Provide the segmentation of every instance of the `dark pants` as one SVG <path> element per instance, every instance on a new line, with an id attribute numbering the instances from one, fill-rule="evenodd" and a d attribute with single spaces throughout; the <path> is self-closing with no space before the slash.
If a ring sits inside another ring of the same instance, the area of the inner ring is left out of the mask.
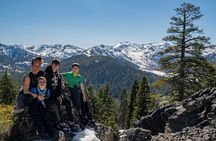
<path id="1" fill-rule="evenodd" d="M 51 130 L 52 130 L 51 122 L 49 121 L 47 109 L 40 103 L 39 103 L 35 98 L 29 106 L 29 113 L 32 119 L 33 119 L 34 125 L 37 129 L 39 133 L 48 133 L 50 135 L 52 134 Z"/>
<path id="2" fill-rule="evenodd" d="M 65 98 L 61 100 L 63 100 L 61 104 L 60 103 L 56 98 L 54 99 L 48 100 L 47 103 L 48 110 L 49 112 L 53 112 L 55 113 L 56 121 L 60 122 L 65 120 L 64 112 L 62 106 L 65 105 L 67 114 L 67 120 L 72 121 L 73 121 L 72 109 L 71 102 L 71 101 Z"/>
<path id="3" fill-rule="evenodd" d="M 60 122 L 61 121 L 60 112 L 58 106 L 58 105 L 54 99 L 49 99 L 46 101 L 47 107 L 48 112 L 52 115 L 52 120 L 55 122 Z"/>
<path id="4" fill-rule="evenodd" d="M 89 107 L 89 103 L 86 101 L 87 102 L 83 102 L 83 95 L 80 89 L 81 88 L 73 87 L 75 88 L 70 88 L 72 103 L 73 101 L 73 106 L 75 107 L 77 112 L 78 112 L 80 119 L 85 122 L 87 120 L 92 120 L 92 115 Z"/>
<path id="5" fill-rule="evenodd" d="M 65 113 L 64 115 L 63 104 L 66 108 L 67 118 L 67 120 L 72 121 L 73 121 L 74 118 L 72 112 L 72 108 L 71 101 L 69 99 L 63 98 L 62 101 L 61 105 L 60 103 L 57 99 L 56 101 L 59 111 L 59 112 L 61 119 L 61 120 L 65 120 L 65 115 L 64 117 Z"/>
<path id="6" fill-rule="evenodd" d="M 75 88 L 69 88 L 71 93 L 71 99 L 73 103 L 73 105 L 76 109 L 76 110 L 80 117 L 82 114 L 82 94 L 79 88 L 77 87 L 73 87 Z"/>
<path id="7" fill-rule="evenodd" d="M 90 110 L 90 104 L 89 106 L 90 102 L 89 104 L 86 100 L 86 102 L 83 102 L 82 108 L 83 114 L 89 119 L 87 120 L 92 120 L 92 112 Z"/>
<path id="8" fill-rule="evenodd" d="M 23 98 L 24 96 L 23 101 L 23 102 L 25 106 L 29 106 L 33 103 L 34 99 L 32 96 L 33 95 L 27 94 L 23 94 Z"/>

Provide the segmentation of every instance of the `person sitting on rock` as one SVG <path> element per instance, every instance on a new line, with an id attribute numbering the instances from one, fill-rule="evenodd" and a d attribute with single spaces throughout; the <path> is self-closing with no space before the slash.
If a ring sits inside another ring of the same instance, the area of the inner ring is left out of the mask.
<path id="1" fill-rule="evenodd" d="M 41 57 L 37 57 L 33 59 L 32 58 L 31 67 L 31 72 L 29 74 L 25 75 L 23 82 L 23 87 L 22 87 L 20 92 L 19 93 L 17 107 L 19 109 L 24 109 L 25 106 L 29 106 L 34 98 L 38 95 L 36 94 L 31 92 L 30 89 L 34 87 L 37 87 L 37 83 L 38 79 L 40 76 L 44 76 L 44 72 L 41 69 L 41 65 L 43 62 L 42 58 Z"/>
<path id="2" fill-rule="evenodd" d="M 47 80 L 47 88 L 49 88 L 52 94 L 48 102 L 48 107 L 50 110 L 55 112 L 55 117 L 57 122 L 61 122 L 60 112 L 58 106 L 61 96 L 61 77 L 59 73 L 60 62 L 57 60 L 53 60 L 51 64 L 52 65 L 47 66 L 45 70 L 45 77 Z"/>
<path id="3" fill-rule="evenodd" d="M 57 125 L 64 127 L 67 127 L 67 125 L 65 124 L 68 124 L 72 126 L 74 131 L 75 130 L 73 124 L 74 126 L 74 121 L 73 123 L 74 118 L 72 114 L 72 111 L 71 100 L 66 98 L 62 95 L 62 80 L 61 76 L 59 72 L 60 65 L 60 61 L 56 60 L 53 60 L 51 64 L 52 65 L 47 66 L 47 67 L 45 71 L 45 76 L 47 80 L 47 86 L 50 90 L 52 94 L 49 100 L 48 101 L 49 104 L 47 105 L 50 107 L 54 107 L 54 108 L 56 115 L 57 121 Z M 63 104 L 66 108 L 67 114 L 67 118 L 63 115 L 64 111 L 62 109 Z M 67 123 L 66 123 L 66 119 L 68 119 L 67 120 Z M 76 126 L 75 126 L 76 128 L 78 127 Z"/>
<path id="4" fill-rule="evenodd" d="M 37 87 L 34 87 L 30 89 L 30 92 L 36 94 L 36 95 L 33 100 L 30 106 L 29 105 L 30 110 L 29 112 L 30 116 L 33 120 L 33 124 L 37 131 L 40 136 L 47 136 L 47 134 L 50 136 L 52 136 L 52 128 L 48 118 L 48 114 L 46 101 L 50 98 L 51 94 L 49 89 L 47 89 L 46 85 L 47 81 L 45 77 L 42 76 L 38 78 L 38 82 Z"/>

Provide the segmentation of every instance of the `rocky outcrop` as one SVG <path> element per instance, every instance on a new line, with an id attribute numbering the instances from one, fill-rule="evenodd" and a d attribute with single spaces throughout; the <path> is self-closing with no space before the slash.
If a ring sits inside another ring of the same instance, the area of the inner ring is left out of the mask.
<path id="1" fill-rule="evenodd" d="M 136 132 L 130 134 L 131 130 L 136 130 L 141 128 L 151 131 L 151 139 L 146 137 L 149 135 L 143 135 L 142 139 L 137 139 L 143 141 L 147 140 L 158 141 L 167 141 L 184 140 L 188 139 L 188 141 L 200 140 L 205 141 L 211 141 L 216 140 L 216 87 L 211 89 L 207 89 L 198 92 L 191 96 L 192 97 L 181 102 L 176 102 L 172 104 L 162 107 L 156 110 L 151 114 L 141 118 L 135 125 L 136 128 L 128 130 L 126 134 L 128 141 L 132 139 L 136 140 L 136 138 L 140 138 L 140 134 Z"/>
<path id="2" fill-rule="evenodd" d="M 97 137 L 102 141 L 113 141 L 117 140 L 114 130 L 110 127 L 108 127 L 102 124 L 96 124 L 95 130 L 96 134 Z"/>

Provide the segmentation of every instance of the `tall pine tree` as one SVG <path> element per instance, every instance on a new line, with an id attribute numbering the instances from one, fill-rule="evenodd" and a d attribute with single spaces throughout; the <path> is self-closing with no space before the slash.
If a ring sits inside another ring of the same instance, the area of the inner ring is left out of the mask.
<path id="1" fill-rule="evenodd" d="M 150 96 L 150 88 L 148 84 L 148 82 L 146 78 L 147 77 L 143 77 L 143 78 L 140 84 L 138 92 L 136 98 L 136 102 L 137 104 L 135 108 L 134 118 L 136 119 L 140 119 L 141 117 L 146 115 L 148 114 L 151 102 L 150 99 L 151 101 Z"/>
<path id="2" fill-rule="evenodd" d="M 124 87 L 124 89 L 122 89 L 119 99 L 119 103 L 120 103 L 118 111 L 119 117 L 119 128 L 121 129 L 125 129 L 126 127 L 127 112 L 128 110 L 128 102 L 127 91 Z"/>
<path id="3" fill-rule="evenodd" d="M 14 99 L 15 99 L 16 95 L 18 92 L 18 86 L 14 80 L 12 80 L 12 79 L 8 73 L 6 70 L 2 77 L 0 81 L 0 102 L 4 104 L 12 104 Z"/>
<path id="4" fill-rule="evenodd" d="M 134 82 L 132 86 L 129 100 L 128 110 L 128 114 L 127 118 L 126 127 L 128 128 L 132 127 L 132 123 L 134 122 L 134 110 L 136 103 L 136 95 L 138 91 L 139 87 L 137 80 L 134 80 Z"/>
<path id="5" fill-rule="evenodd" d="M 171 26 L 167 31 L 170 35 L 164 38 L 164 40 L 170 42 L 171 45 L 160 54 L 165 55 L 160 59 L 161 68 L 171 75 L 170 76 L 167 82 L 169 83 L 172 88 L 171 92 L 175 95 L 176 99 L 177 100 L 181 101 L 195 91 L 197 91 L 202 83 L 203 78 L 205 78 L 204 74 L 207 62 L 205 58 L 202 56 L 202 52 L 205 48 L 207 43 L 209 45 L 209 38 L 202 36 L 204 30 L 200 30 L 197 25 L 196 27 L 194 24 L 195 21 L 200 19 L 204 15 L 200 13 L 200 8 L 193 5 L 189 3 L 183 3 L 180 7 L 175 9 L 176 13 L 176 16 L 172 17 L 170 22 Z"/>

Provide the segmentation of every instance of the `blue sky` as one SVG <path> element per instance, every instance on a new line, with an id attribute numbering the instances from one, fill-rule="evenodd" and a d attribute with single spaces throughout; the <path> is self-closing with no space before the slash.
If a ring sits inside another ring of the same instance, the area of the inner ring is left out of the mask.
<path id="1" fill-rule="evenodd" d="M 198 23 L 199 27 L 204 29 L 205 35 L 211 38 L 212 43 L 216 44 L 216 15 L 215 17 L 216 9 L 216 0 L 133 0 L 0 0 L 0 43 L 9 44 L 39 45 L 42 44 L 72 44 L 84 48 L 88 48 L 100 44 L 114 45 L 122 41 L 127 41 L 137 43 L 162 42 L 162 38 L 166 35 L 166 31 L 169 26 L 170 18 L 175 15 L 174 9 L 180 6 L 181 3 L 186 2 L 190 2 L 201 7 L 201 10 L 204 15 Z"/>

